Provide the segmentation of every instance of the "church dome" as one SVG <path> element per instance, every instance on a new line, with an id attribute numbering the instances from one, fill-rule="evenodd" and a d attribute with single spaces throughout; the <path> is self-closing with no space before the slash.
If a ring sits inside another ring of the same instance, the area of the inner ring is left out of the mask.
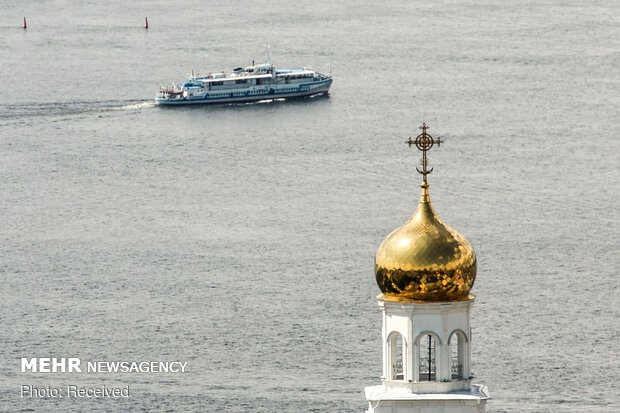
<path id="1" fill-rule="evenodd" d="M 424 150 L 423 169 L 424 180 L 419 204 L 413 216 L 402 226 L 395 230 L 384 239 L 377 251 L 375 261 L 375 270 L 376 280 L 385 300 L 392 301 L 414 301 L 441 302 L 467 300 L 475 280 L 477 268 L 475 252 L 464 236 L 444 223 L 434 210 L 431 204 L 426 176 L 431 172 L 426 169 L 426 151 L 434 144 L 442 141 L 431 141 Z M 422 138 L 433 139 L 427 133 L 425 124 Z M 413 143 L 410 138 L 409 145 Z"/>
<path id="2" fill-rule="evenodd" d="M 381 244 L 376 254 L 375 265 L 376 280 L 385 299 L 399 301 L 455 301 L 467 299 L 475 280 L 477 267 L 475 253 L 471 245 L 460 233 L 446 225 L 435 212 L 431 204 L 427 185 L 423 184 L 420 202 L 415 213 L 405 224 L 388 235 Z"/>

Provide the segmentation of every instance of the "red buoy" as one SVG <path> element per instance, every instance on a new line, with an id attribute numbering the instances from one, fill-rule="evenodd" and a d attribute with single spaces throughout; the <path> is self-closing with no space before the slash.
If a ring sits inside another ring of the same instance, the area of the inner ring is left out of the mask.
<path id="1" fill-rule="evenodd" d="M 148 17 L 145 17 L 145 21 L 144 28 L 147 29 L 149 28 L 148 19 Z"/>
<path id="2" fill-rule="evenodd" d="M 25 16 L 23 19 L 23 29 L 26 29 L 27 28 L 27 24 Z"/>

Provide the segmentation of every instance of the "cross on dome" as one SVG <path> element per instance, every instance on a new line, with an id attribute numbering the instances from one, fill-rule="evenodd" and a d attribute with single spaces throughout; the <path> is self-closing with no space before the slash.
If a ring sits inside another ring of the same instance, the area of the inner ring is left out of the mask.
<path id="1" fill-rule="evenodd" d="M 422 133 L 417 136 L 414 141 L 411 137 L 405 142 L 410 147 L 414 145 L 423 153 L 422 160 L 422 170 L 416 167 L 416 169 L 419 173 L 423 175 L 423 182 L 427 185 L 427 175 L 431 173 L 434 168 L 428 169 L 428 159 L 426 153 L 436 144 L 438 148 L 443 142 L 440 137 L 434 139 L 431 135 L 427 133 L 428 126 L 424 123 L 418 128 L 422 130 Z"/>

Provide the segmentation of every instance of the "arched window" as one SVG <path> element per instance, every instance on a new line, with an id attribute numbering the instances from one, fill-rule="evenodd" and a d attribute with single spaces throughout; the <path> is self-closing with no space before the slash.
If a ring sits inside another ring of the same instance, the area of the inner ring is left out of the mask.
<path id="1" fill-rule="evenodd" d="M 464 376 L 466 349 L 467 338 L 463 332 L 459 330 L 455 330 L 451 335 L 449 340 L 450 356 L 451 378 L 453 380 L 462 380 Z"/>
<path id="2" fill-rule="evenodd" d="M 401 334 L 397 332 L 392 332 L 388 339 L 388 352 L 389 356 L 390 380 L 404 380 L 404 371 L 403 367 L 404 363 L 404 340 Z"/>
<path id="3" fill-rule="evenodd" d="M 419 347 L 419 381 L 436 381 L 436 351 L 437 341 L 435 336 L 430 334 L 422 334 L 419 339 L 418 345 Z"/>

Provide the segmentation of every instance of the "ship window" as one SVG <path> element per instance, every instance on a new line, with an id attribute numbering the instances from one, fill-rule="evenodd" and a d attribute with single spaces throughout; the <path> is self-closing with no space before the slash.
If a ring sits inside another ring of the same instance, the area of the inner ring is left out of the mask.
<path id="1" fill-rule="evenodd" d="M 211 82 L 211 85 L 214 86 L 221 86 L 223 85 L 223 81 L 217 81 L 215 82 Z"/>
<path id="2" fill-rule="evenodd" d="M 247 83 L 247 80 L 245 79 L 238 79 L 237 81 L 236 79 L 236 84 L 243 84 Z"/>

